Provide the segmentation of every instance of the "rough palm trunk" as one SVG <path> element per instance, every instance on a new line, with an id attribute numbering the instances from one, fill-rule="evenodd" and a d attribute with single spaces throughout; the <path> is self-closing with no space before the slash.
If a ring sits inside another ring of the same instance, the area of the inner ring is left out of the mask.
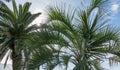
<path id="1" fill-rule="evenodd" d="M 21 64 L 22 60 L 22 56 L 20 52 L 20 54 L 16 54 L 14 50 L 12 53 L 12 66 L 13 70 L 21 70 L 21 66 L 23 66 Z"/>
<path id="2" fill-rule="evenodd" d="M 12 68 L 13 70 L 20 70 L 21 69 L 22 55 L 21 52 L 17 51 L 18 53 L 17 54 L 15 49 L 15 43 L 14 43 L 14 39 L 12 39 L 11 43 L 9 45 L 11 50 L 12 50 L 11 57 L 12 58 Z M 19 54 L 18 54 L 19 53 Z"/>

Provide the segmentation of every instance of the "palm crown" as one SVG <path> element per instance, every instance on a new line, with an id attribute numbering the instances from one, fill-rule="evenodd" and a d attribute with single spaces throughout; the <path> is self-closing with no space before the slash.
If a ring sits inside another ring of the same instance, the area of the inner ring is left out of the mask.
<path id="1" fill-rule="evenodd" d="M 16 62 L 14 62 L 15 60 L 19 62 L 20 61 L 15 58 L 19 57 L 20 59 L 22 58 L 21 53 L 22 50 L 24 49 L 27 38 L 28 40 L 30 36 L 32 32 L 32 31 L 36 30 L 38 27 L 37 25 L 33 25 L 31 24 L 34 19 L 40 15 L 40 13 L 35 14 L 31 14 L 31 12 L 29 10 L 31 3 L 28 2 L 23 5 L 24 6 L 20 5 L 19 6 L 19 7 L 16 6 L 16 2 L 13 0 L 12 2 L 13 10 L 11 10 L 3 1 L 1 6 L 0 9 L 0 29 L 1 39 L 0 54 L 0 60 L 2 60 L 5 55 L 6 55 L 8 51 L 12 53 L 9 53 L 9 55 L 11 55 L 13 62 L 13 66 L 16 65 L 17 65 L 20 63 L 16 64 Z"/>
<path id="2" fill-rule="evenodd" d="M 47 31 L 50 35 L 54 35 L 49 38 L 57 38 L 56 42 L 51 42 L 52 46 L 55 47 L 58 45 L 57 47 L 62 48 L 60 49 L 59 50 L 59 55 L 58 59 L 55 60 L 55 58 L 51 63 L 47 65 L 46 69 L 49 70 L 53 70 L 55 66 L 63 64 L 65 67 L 66 65 L 65 69 L 67 70 L 67 69 L 69 62 L 73 63 L 75 66 L 73 70 L 100 70 L 104 69 L 100 66 L 100 61 L 108 55 L 106 53 L 114 54 L 119 56 L 119 50 L 115 50 L 115 48 L 119 48 L 115 46 L 118 46 L 119 38 L 119 32 L 106 24 L 108 21 L 109 20 L 104 17 L 106 17 L 104 9 L 102 8 L 105 2 L 107 1 L 101 0 L 91 0 L 90 5 L 90 6 L 85 9 L 75 10 L 70 10 L 70 7 L 68 10 L 64 7 L 49 7 L 48 9 L 49 23 L 43 25 L 43 30 L 45 27 L 45 31 Z M 61 50 L 63 48 L 67 48 L 63 50 Z M 110 44 L 111 42 L 112 40 L 112 45 Z M 37 65 L 37 62 L 36 63 Z M 38 63 L 39 65 L 39 62 Z"/>
<path id="3" fill-rule="evenodd" d="M 40 13 L 35 14 L 31 14 L 29 11 L 29 6 L 30 8 L 31 3 L 26 2 L 23 6 L 21 5 L 20 4 L 18 8 L 14 0 L 12 0 L 13 10 L 9 10 L 11 9 L 4 3 L 3 2 L 0 8 L 0 36 L 1 34 L 0 41 L 1 44 L 0 49 L 0 59 L 1 61 L 8 51 L 9 53 L 5 63 L 5 65 L 10 54 L 13 61 L 13 70 L 20 70 L 21 68 L 21 64 L 23 59 L 23 55 L 21 54 L 24 54 L 25 60 L 24 65 L 26 65 L 26 69 L 33 70 L 40 66 L 45 66 L 45 70 L 53 70 L 57 65 L 61 65 L 65 66 L 65 70 L 69 69 L 68 68 L 69 63 L 71 63 L 75 65 L 76 66 L 72 69 L 75 70 L 101 70 L 103 69 L 100 65 L 101 60 L 107 56 L 107 53 L 113 54 L 119 56 L 119 54 L 120 56 L 118 44 L 119 46 L 119 32 L 106 24 L 108 21 L 105 14 L 106 10 L 105 12 L 103 5 L 107 2 L 104 0 L 91 0 L 89 6 L 85 8 L 79 9 L 67 9 L 63 6 L 64 7 L 57 7 L 59 6 L 54 7 L 50 6 L 48 9 L 48 13 L 49 19 L 48 23 L 46 24 L 41 25 L 41 28 L 35 25 L 30 24 L 34 19 L 40 15 Z M 28 64 L 27 66 L 26 61 L 27 57 L 29 60 L 28 59 Z"/>

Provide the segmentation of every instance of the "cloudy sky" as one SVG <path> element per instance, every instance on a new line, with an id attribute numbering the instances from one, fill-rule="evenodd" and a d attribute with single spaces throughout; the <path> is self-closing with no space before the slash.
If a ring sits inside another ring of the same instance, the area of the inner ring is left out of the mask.
<path id="1" fill-rule="evenodd" d="M 33 23 L 40 24 L 38 23 L 43 23 L 46 18 L 45 15 L 45 11 L 47 6 L 50 5 L 57 3 L 64 3 L 72 5 L 74 7 L 79 7 L 80 5 L 80 0 L 17 0 L 15 1 L 19 4 L 22 4 L 26 2 L 31 2 L 32 4 L 30 10 L 32 13 L 42 12 L 42 16 L 41 14 Z M 115 27 L 120 27 L 120 6 L 119 8 L 120 4 L 120 0 L 110 0 L 110 4 L 111 4 L 109 7 L 110 11 L 111 9 L 112 14 L 110 24 L 115 25 L 117 26 Z M 117 66 L 109 67 L 109 65 L 107 61 L 106 61 L 101 65 L 104 66 L 106 68 L 108 68 L 108 70 L 120 70 L 120 66 Z M 8 3 L 9 7 L 11 8 L 12 7 L 10 3 Z M 68 70 L 73 70 L 71 68 L 74 66 L 70 66 L 70 69 Z M 11 61 L 9 61 L 8 64 L 11 64 Z M 3 59 L 3 61 L 2 64 L 4 61 Z M 57 68 L 56 70 L 58 70 Z"/>

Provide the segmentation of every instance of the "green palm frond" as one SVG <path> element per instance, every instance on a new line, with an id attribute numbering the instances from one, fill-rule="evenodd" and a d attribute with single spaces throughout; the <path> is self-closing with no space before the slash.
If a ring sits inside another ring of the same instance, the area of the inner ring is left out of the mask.
<path id="1" fill-rule="evenodd" d="M 69 10 L 69 6 L 67 10 L 66 8 L 68 7 L 62 6 L 54 6 L 56 7 L 51 6 L 47 8 L 48 10 L 48 16 L 49 16 L 48 20 L 49 20 L 47 24 L 45 24 L 41 25 L 40 29 L 33 32 L 33 36 L 30 39 L 30 44 L 35 48 L 32 48 L 31 58 L 28 65 L 30 65 L 31 69 L 35 69 L 39 67 L 39 66 L 43 66 L 44 69 L 49 70 L 53 70 L 56 66 L 61 65 L 59 66 L 63 66 L 67 67 L 64 69 L 67 70 L 68 68 L 69 62 L 73 63 L 76 66 L 72 69 L 75 70 L 101 70 L 105 69 L 101 67 L 100 64 L 103 59 L 108 55 L 106 54 L 112 54 L 118 56 L 120 55 L 118 47 L 119 45 L 119 31 L 115 29 L 114 29 L 107 24 L 109 20 L 108 18 L 105 18 L 109 15 L 105 15 L 104 6 L 105 3 L 106 5 L 107 0 L 91 0 L 90 3 L 90 4 L 87 8 L 81 9 L 76 10 L 78 9 Z M 111 40 L 114 45 L 111 45 Z M 29 32 L 29 27 L 28 30 Z M 89 0 L 85 0 L 87 1 Z"/>
<path id="2" fill-rule="evenodd" d="M 66 11 L 66 8 L 56 7 L 52 7 L 48 8 L 48 14 L 50 22 L 48 23 L 46 28 L 49 32 L 53 32 L 53 34 L 58 33 L 58 39 L 60 36 L 63 37 L 63 41 L 64 41 L 68 42 L 67 47 L 71 53 L 72 57 L 70 57 L 73 63 L 74 64 L 76 65 L 74 69 L 75 70 L 96 70 L 94 69 L 102 70 L 102 68 L 98 66 L 100 62 L 106 55 L 106 53 L 110 53 L 109 51 L 111 50 L 105 48 L 109 48 L 109 41 L 112 41 L 116 43 L 119 41 L 119 32 L 118 32 L 114 30 L 113 32 L 112 27 L 107 26 L 107 21 L 110 19 L 105 18 L 104 13 L 100 11 L 103 11 L 104 10 L 100 7 L 107 1 L 97 0 L 91 0 L 91 2 L 90 7 L 89 7 L 86 9 L 81 9 L 76 12 L 72 12 L 72 18 L 69 11 Z M 65 63 L 66 65 L 68 61 L 69 60 L 64 59 L 66 62 Z M 92 61 L 95 59 L 97 59 L 97 61 L 95 62 Z M 62 40 L 58 40 L 61 42 L 62 42 Z M 75 51 L 79 50 L 78 51 L 78 52 Z M 58 45 L 60 44 L 59 42 Z M 62 63 L 61 61 L 60 64 Z M 76 11 L 75 9 L 74 11 Z M 62 45 L 61 47 L 63 47 Z M 64 56 L 62 57 L 64 58 Z"/>
<path id="3" fill-rule="evenodd" d="M 0 33 L 2 34 L 1 37 L 2 42 L 0 44 L 1 44 L 0 47 L 0 61 L 2 60 L 5 55 L 6 55 L 9 50 L 13 51 L 11 52 L 10 53 L 11 59 L 12 59 L 14 63 L 14 61 L 18 60 L 17 64 L 13 64 L 13 69 L 15 69 L 14 66 L 18 67 L 20 67 L 16 65 L 20 65 L 19 63 L 21 62 L 21 58 L 19 59 L 19 56 L 20 58 L 22 53 L 20 52 L 23 51 L 25 48 L 26 47 L 30 46 L 26 43 L 30 38 L 34 32 L 35 30 L 39 29 L 39 27 L 35 25 L 33 25 L 31 24 L 34 19 L 35 21 L 35 17 L 36 18 L 42 13 L 31 14 L 31 12 L 29 11 L 31 4 L 32 3 L 26 2 L 25 4 L 17 6 L 16 2 L 14 1 L 16 0 L 12 0 L 12 3 L 13 9 L 9 8 L 6 3 L 2 2 L 0 9 Z M 6 64 L 8 59 L 7 57 L 5 64 Z M 15 59 L 14 57 L 17 57 L 16 60 Z"/>

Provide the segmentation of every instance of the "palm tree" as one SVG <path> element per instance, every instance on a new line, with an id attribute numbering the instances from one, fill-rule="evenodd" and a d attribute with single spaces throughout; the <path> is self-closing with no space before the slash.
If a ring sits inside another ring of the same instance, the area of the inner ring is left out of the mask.
<path id="1" fill-rule="evenodd" d="M 105 0 L 92 0 L 90 1 L 88 0 L 90 3 L 88 7 L 79 9 L 80 10 L 74 10 L 66 9 L 63 5 L 63 7 L 56 6 L 58 7 L 49 7 L 48 10 L 49 22 L 46 24 L 45 24 L 42 26 L 44 30 L 48 32 L 49 38 L 54 38 L 55 36 L 55 39 L 52 39 L 50 44 L 52 44 L 52 47 L 55 48 L 56 46 L 60 48 L 61 49 L 56 48 L 56 50 L 59 50 L 59 53 L 57 57 L 49 62 L 50 63 L 45 63 L 47 64 L 45 68 L 47 70 L 53 70 L 57 65 L 61 65 L 65 66 L 65 70 L 67 70 L 69 62 L 70 63 L 71 63 L 75 65 L 76 66 L 72 69 L 75 70 L 101 70 L 103 69 L 100 64 L 107 55 L 108 54 L 112 54 L 118 56 L 120 56 L 120 50 L 118 46 L 119 44 L 119 31 L 118 33 L 117 29 L 114 29 L 108 25 L 107 24 L 108 20 L 109 21 L 107 18 L 108 15 L 104 13 L 107 12 L 103 9 L 106 2 Z M 36 65 L 40 65 L 40 62 L 36 62 L 33 60 L 35 60 L 39 61 L 38 57 L 40 53 L 37 53 L 33 56 L 36 57 L 32 60 L 34 61 L 33 66 Z M 54 55 L 54 52 L 53 53 Z"/>
<path id="2" fill-rule="evenodd" d="M 35 30 L 39 27 L 38 26 L 34 24 L 35 25 L 31 24 L 34 19 L 40 15 L 40 13 L 35 14 L 31 14 L 31 12 L 29 10 L 31 3 L 27 2 L 23 5 L 19 5 L 19 7 L 16 6 L 16 4 L 15 0 L 12 0 L 12 2 L 13 10 L 11 10 L 3 1 L 1 6 L 0 9 L 0 35 L 1 33 L 0 37 L 1 35 L 0 40 L 1 43 L 0 48 L 0 62 L 8 52 L 8 56 L 7 56 L 5 64 L 6 64 L 9 56 L 11 56 L 12 62 L 12 64 L 13 70 L 20 70 L 21 67 L 20 67 L 22 64 L 22 60 L 23 58 L 22 51 L 24 54 L 23 50 L 27 47 L 26 45 L 28 40 L 32 34 L 34 30 Z"/>
<path id="3" fill-rule="evenodd" d="M 64 43 L 67 41 L 63 41 L 65 40 L 61 37 L 60 39 L 60 36 L 58 40 L 57 36 L 58 38 L 57 34 L 59 33 L 55 33 L 46 31 L 46 29 L 45 27 L 44 29 L 44 25 L 41 25 L 41 26 L 38 31 L 37 29 L 35 33 L 34 31 L 34 36 L 30 38 L 32 39 L 29 40 L 29 45 L 33 47 L 29 48 L 30 51 L 33 51 L 31 52 L 30 53 L 31 56 L 29 57 L 28 55 L 28 70 L 37 70 L 35 69 L 39 70 L 40 67 L 45 68 L 47 68 L 45 67 L 51 64 L 52 63 L 56 63 L 54 62 L 59 61 L 58 58 L 58 56 L 60 52 L 59 49 L 61 48 L 57 49 L 56 49 L 57 47 L 53 47 L 56 43 L 56 45 L 57 46 L 57 44 L 60 44 L 62 46 L 68 46 Z M 51 66 L 48 70 L 53 70 L 54 65 L 57 65 L 55 64 Z M 62 42 L 59 41 L 61 40 Z M 45 26 L 46 27 L 46 24 Z"/>

